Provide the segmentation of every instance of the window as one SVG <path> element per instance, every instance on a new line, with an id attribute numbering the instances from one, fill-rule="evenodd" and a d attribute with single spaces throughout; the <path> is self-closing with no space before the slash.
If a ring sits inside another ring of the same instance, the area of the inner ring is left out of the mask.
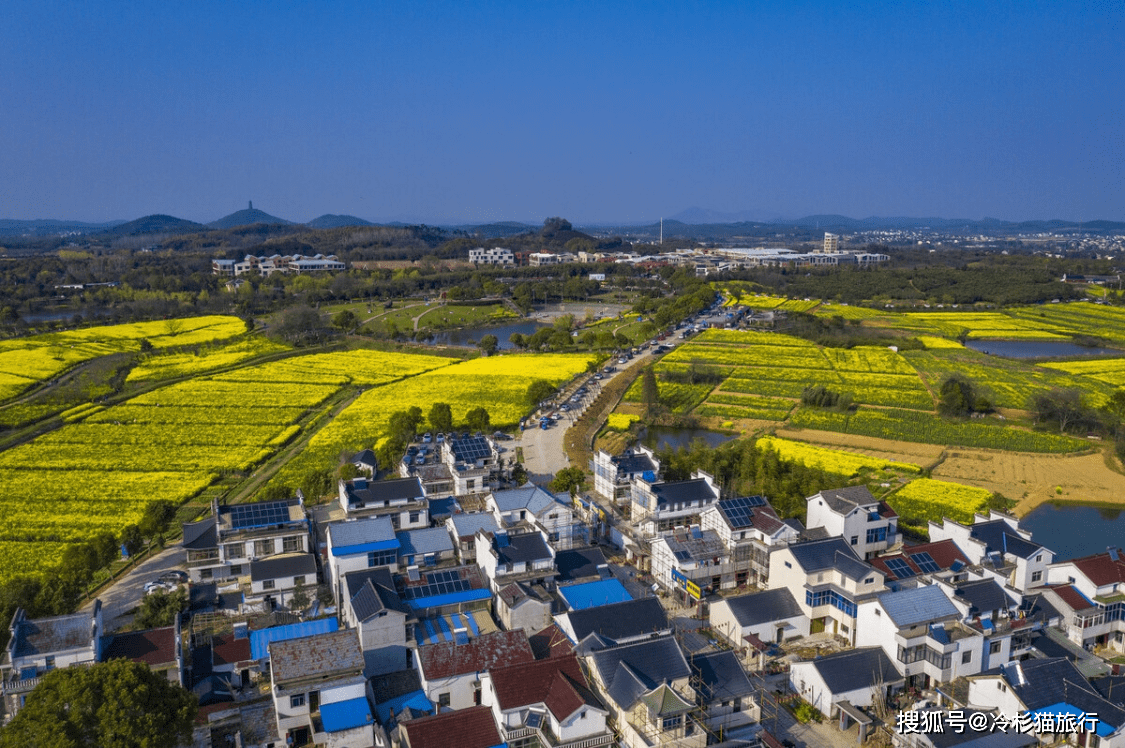
<path id="1" fill-rule="evenodd" d="M 877 608 L 875 608 L 874 611 L 875 615 L 881 617 L 881 611 Z"/>
<path id="2" fill-rule="evenodd" d="M 548 538 L 550 542 L 558 542 L 560 538 L 560 532 L 553 532 L 549 534 Z"/>
<path id="3" fill-rule="evenodd" d="M 874 582 L 874 577 L 869 577 L 863 581 L 866 584 L 870 584 Z"/>
<path id="4" fill-rule="evenodd" d="M 209 580 L 213 578 L 213 569 L 207 568 L 200 570 L 200 576 L 201 580 Z"/>
<path id="5" fill-rule="evenodd" d="M 368 568 L 379 566 L 391 565 L 395 563 L 397 558 L 397 553 L 394 549 L 387 551 L 373 551 L 367 553 L 367 562 Z"/>
<path id="6" fill-rule="evenodd" d="M 989 647 L 989 654 L 996 654 L 1001 651 L 1002 643 L 1001 641 L 991 641 Z"/>
<path id="7" fill-rule="evenodd" d="M 451 700 L 450 693 L 446 691 L 446 693 L 439 694 L 438 704 L 439 710 L 442 708 L 446 708 L 450 707 Z"/>
<path id="8" fill-rule="evenodd" d="M 242 569 L 242 565 L 238 564 L 234 564 L 230 566 L 230 570 L 229 572 L 230 576 L 241 576 L 243 572 Z"/>
<path id="9" fill-rule="evenodd" d="M 51 670 L 55 668 L 55 663 L 56 659 L 55 656 L 47 656 L 45 659 L 45 666 L 47 670 Z"/>
<path id="10" fill-rule="evenodd" d="M 785 561 L 784 564 L 785 567 L 791 569 L 793 568 L 791 563 L 787 561 Z"/>
<path id="11" fill-rule="evenodd" d="M 833 590 L 825 590 L 814 593 L 810 590 L 806 590 L 806 604 L 812 607 L 829 604 L 838 609 L 850 617 L 855 617 L 856 613 L 856 604 Z"/>
<path id="12" fill-rule="evenodd" d="M 868 529 L 866 535 L 866 541 L 868 544 L 885 542 L 887 538 L 887 527 L 876 528 Z"/>
<path id="13" fill-rule="evenodd" d="M 409 523 L 412 524 L 418 523 L 420 517 L 420 513 L 416 511 L 409 512 Z"/>
<path id="14" fill-rule="evenodd" d="M 304 707 L 306 703 L 306 697 L 304 693 L 299 694 L 290 695 L 290 708 L 294 709 Z"/>
<path id="15" fill-rule="evenodd" d="M 266 539 L 264 540 L 258 540 L 254 541 L 254 556 L 259 557 L 267 556 L 273 554 L 275 545 L 273 539 Z"/>
<path id="16" fill-rule="evenodd" d="M 850 541 L 850 545 L 855 546 L 858 544 L 858 536 L 851 536 Z"/>
<path id="17" fill-rule="evenodd" d="M 283 553 L 293 553 L 300 552 L 304 550 L 301 536 L 291 536 L 283 538 Z"/>
<path id="18" fill-rule="evenodd" d="M 1032 573 L 1031 582 L 1037 582 L 1041 581 L 1042 577 L 1042 571 L 1036 571 Z"/>
<path id="19" fill-rule="evenodd" d="M 962 664 L 969 664 L 972 660 L 972 651 L 966 651 L 962 657 Z"/>
<path id="20" fill-rule="evenodd" d="M 245 558 L 245 543 L 233 543 L 225 545 L 224 550 L 227 559 L 238 559 Z"/>
<path id="21" fill-rule="evenodd" d="M 1037 563 L 1041 562 L 1042 556 L 1042 554 L 1038 554 L 1035 558 L 1035 562 Z"/>
<path id="22" fill-rule="evenodd" d="M 271 590 L 275 589 L 275 580 L 263 580 L 263 589 L 267 590 Z"/>
<path id="23" fill-rule="evenodd" d="M 555 520 L 558 518 L 558 514 L 559 513 L 555 512 L 548 515 L 548 519 L 551 520 Z"/>
<path id="24" fill-rule="evenodd" d="M 662 719 L 662 731 L 666 732 L 677 729 L 682 725 L 683 719 L 683 715 L 678 715 Z"/>

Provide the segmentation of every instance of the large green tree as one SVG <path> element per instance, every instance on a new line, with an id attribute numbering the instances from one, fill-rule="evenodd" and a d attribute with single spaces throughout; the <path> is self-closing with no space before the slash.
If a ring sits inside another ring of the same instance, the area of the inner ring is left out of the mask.
<path id="1" fill-rule="evenodd" d="M 117 748 L 163 748 L 190 743 L 197 703 L 193 695 L 144 665 L 127 660 L 114 660 L 85 667 L 76 667 L 51 671 L 27 698 L 25 705 L 10 723 L 0 731 L 0 748 L 80 748 L 110 746 Z"/>
<path id="2" fill-rule="evenodd" d="M 453 425 L 453 418 L 450 404 L 438 402 L 432 405 L 428 415 L 428 421 L 435 432 L 443 433 L 452 431 Z"/>
<path id="3" fill-rule="evenodd" d="M 538 379 L 531 382 L 528 387 L 526 397 L 527 404 L 533 408 L 537 407 L 539 403 L 548 399 L 556 394 L 556 388 L 550 381 Z"/>

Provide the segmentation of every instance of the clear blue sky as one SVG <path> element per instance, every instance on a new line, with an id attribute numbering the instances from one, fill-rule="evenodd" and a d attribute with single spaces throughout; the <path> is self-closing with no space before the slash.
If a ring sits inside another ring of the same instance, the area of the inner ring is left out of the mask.
<path id="1" fill-rule="evenodd" d="M 1125 6 L 1119 2 L 729 2 L 693 3 L 481 2 L 65 2 L 5 0 L 0 38 L 0 218 L 130 219 L 157 212 L 208 222 L 247 205 L 302 222 L 327 212 L 352 214 L 372 220 L 485 221 L 561 215 L 578 222 L 654 220 L 692 206 L 793 217 L 812 214 L 1125 220 Z"/>

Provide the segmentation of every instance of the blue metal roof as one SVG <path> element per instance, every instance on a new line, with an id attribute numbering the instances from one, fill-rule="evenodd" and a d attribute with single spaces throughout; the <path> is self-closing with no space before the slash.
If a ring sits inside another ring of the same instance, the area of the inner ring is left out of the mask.
<path id="1" fill-rule="evenodd" d="M 401 548 L 399 540 L 395 540 L 377 541 L 348 546 L 336 547 L 332 548 L 332 555 L 337 557 L 347 555 L 352 555 L 376 551 L 383 551 Z"/>
<path id="2" fill-rule="evenodd" d="M 268 657 L 268 643 L 276 641 L 283 641 L 311 636 L 319 634 L 336 632 L 340 626 L 335 618 L 325 618 L 259 630 L 250 632 L 251 654 L 253 659 L 258 660 Z"/>
<path id="3" fill-rule="evenodd" d="M 366 697 L 358 697 L 349 700 L 324 704 L 320 704 L 320 713 L 322 722 L 326 732 L 336 732 L 355 728 L 373 723 L 372 711 Z"/>
<path id="4" fill-rule="evenodd" d="M 379 721 L 386 726 L 392 717 L 395 717 L 408 707 L 417 712 L 427 712 L 434 713 L 434 707 L 423 690 L 417 690 L 390 700 L 381 704 L 376 705 L 376 711 Z"/>
<path id="5" fill-rule="evenodd" d="M 1052 705 L 1033 710 L 1030 710 L 1026 713 L 1032 718 L 1041 713 L 1054 715 L 1060 713 L 1073 714 L 1079 720 L 1086 715 L 1085 711 L 1066 702 L 1059 702 Z M 1116 731 L 1116 727 L 1097 718 L 1095 732 L 1102 737 L 1107 737 L 1111 735 Z"/>
<path id="6" fill-rule="evenodd" d="M 491 598 L 491 591 L 487 589 L 476 589 L 419 598 L 408 600 L 407 604 L 412 610 L 416 610 L 453 604 L 487 599 Z"/>
<path id="7" fill-rule="evenodd" d="M 561 586 L 557 589 L 572 610 L 582 610 L 593 607 L 632 600 L 633 599 L 624 586 L 618 579 L 607 579 L 584 583 Z"/>

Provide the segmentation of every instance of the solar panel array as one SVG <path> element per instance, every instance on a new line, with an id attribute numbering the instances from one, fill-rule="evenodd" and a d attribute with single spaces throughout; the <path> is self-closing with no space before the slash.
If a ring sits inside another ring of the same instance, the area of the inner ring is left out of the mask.
<path id="1" fill-rule="evenodd" d="M 455 457 L 460 460 L 467 462 L 475 462 L 479 459 L 488 459 L 491 455 L 491 448 L 486 439 L 482 437 L 474 437 L 466 439 L 458 440 L 453 443 L 453 449 Z"/>
<path id="2" fill-rule="evenodd" d="M 230 507 L 231 524 L 233 529 L 247 529 L 285 523 L 289 522 L 289 508 L 286 502 L 269 502 L 258 504 L 241 504 Z"/>
<path id="3" fill-rule="evenodd" d="M 732 527 L 749 527 L 752 523 L 753 511 L 754 507 L 760 507 L 766 504 L 766 499 L 761 496 L 750 496 L 723 500 L 719 505 Z"/>
<path id="4" fill-rule="evenodd" d="M 914 576 L 914 572 L 903 558 L 891 558 L 883 560 L 885 564 L 898 579 L 904 579 Z"/>
<path id="5" fill-rule="evenodd" d="M 911 555 L 911 559 L 919 568 L 924 573 L 934 573 L 940 571 L 940 567 L 928 552 L 922 552 Z"/>
<path id="6" fill-rule="evenodd" d="M 426 584 L 406 587 L 404 592 L 406 599 L 410 600 L 473 590 L 471 583 L 467 580 L 462 578 L 457 571 L 436 571 L 428 574 Z"/>

